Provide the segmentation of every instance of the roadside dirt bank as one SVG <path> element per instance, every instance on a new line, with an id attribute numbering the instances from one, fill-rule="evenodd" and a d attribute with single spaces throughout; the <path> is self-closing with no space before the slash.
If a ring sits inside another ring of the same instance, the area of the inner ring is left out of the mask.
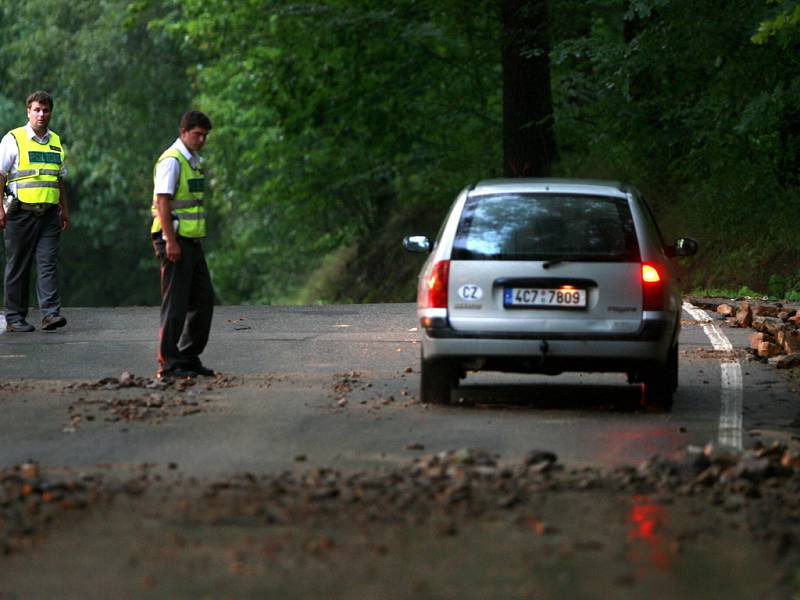
<path id="1" fill-rule="evenodd" d="M 184 478 L 174 465 L 150 465 L 77 474 L 30 463 L 0 470 L 0 598 L 84 598 L 88 595 L 121 598 L 532 598 L 789 598 L 800 591 L 800 447 L 775 444 L 738 453 L 712 448 L 692 449 L 670 459 L 654 458 L 638 466 L 604 470 L 566 468 L 548 451 L 531 451 L 522 463 L 510 464 L 477 449 L 464 449 L 424 456 L 398 468 L 347 472 L 298 468 L 278 474 L 243 473 L 210 482 Z"/>

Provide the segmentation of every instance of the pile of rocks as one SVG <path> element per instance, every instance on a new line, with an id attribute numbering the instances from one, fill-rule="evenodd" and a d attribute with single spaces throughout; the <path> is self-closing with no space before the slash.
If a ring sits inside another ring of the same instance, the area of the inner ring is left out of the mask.
<path id="1" fill-rule="evenodd" d="M 213 397 L 205 394 L 218 388 L 227 388 L 242 384 L 240 379 L 230 375 L 217 374 L 212 377 L 194 378 L 173 378 L 157 379 L 137 376 L 125 370 L 120 377 L 107 377 L 94 382 L 74 382 L 64 387 L 63 391 L 78 391 L 82 394 L 68 406 L 70 424 L 63 429 L 64 433 L 74 433 L 79 424 L 101 420 L 109 423 L 138 421 L 159 424 L 169 417 L 179 416 L 183 417 L 203 412 L 210 404 Z"/>
<path id="2" fill-rule="evenodd" d="M 768 359 L 779 368 L 788 368 L 800 365 L 800 315 L 795 308 L 787 307 L 780 303 L 768 304 L 757 304 L 746 301 L 742 301 L 735 305 L 724 303 L 716 306 L 716 312 L 722 315 L 729 326 L 754 329 L 755 331 L 750 337 L 750 346 L 757 356 Z"/>
<path id="3" fill-rule="evenodd" d="M 91 475 L 79 478 L 65 477 L 55 478 L 45 474 L 36 462 L 29 462 L 6 469 L 0 469 L 0 554 L 7 554 L 31 546 L 43 527 L 57 515 L 68 511 L 87 508 L 101 499 L 101 482 Z"/>
<path id="4" fill-rule="evenodd" d="M 318 469 L 257 477 L 251 474 L 238 475 L 209 485 L 204 495 L 206 506 L 221 519 L 246 516 L 286 525 L 318 519 L 327 524 L 338 517 L 347 521 L 409 522 L 416 525 L 443 519 L 451 525 L 459 519 L 525 507 L 546 493 L 604 491 L 623 494 L 652 495 L 668 503 L 679 497 L 697 497 L 728 512 L 743 510 L 767 497 L 781 499 L 776 504 L 793 519 L 800 518 L 800 502 L 788 498 L 800 498 L 800 451 L 781 442 L 740 452 L 712 446 L 688 449 L 671 458 L 654 457 L 637 466 L 620 466 L 612 469 L 586 468 L 569 469 L 560 464 L 554 453 L 532 450 L 520 463 L 501 465 L 496 457 L 477 449 L 463 449 L 424 456 L 407 465 L 383 473 L 363 472 L 344 474 L 332 469 Z"/>
<path id="5" fill-rule="evenodd" d="M 745 451 L 738 451 L 710 445 L 702 449 L 690 448 L 670 459 L 655 457 L 643 462 L 636 471 L 642 483 L 652 491 L 692 496 L 707 493 L 714 504 L 724 504 L 727 510 L 744 504 L 746 498 L 759 499 L 766 491 L 791 488 L 792 493 L 796 493 L 800 484 L 800 450 L 780 442 L 775 442 L 767 446 L 759 444 Z"/>
<path id="6" fill-rule="evenodd" d="M 181 391 L 197 386 L 209 390 L 217 388 L 228 388 L 240 384 L 239 377 L 218 373 L 211 377 L 203 377 L 198 379 L 190 378 L 175 378 L 169 377 L 161 379 L 137 376 L 125 370 L 119 377 L 108 377 L 92 382 L 73 382 L 62 388 L 66 391 L 77 390 L 97 390 L 112 391 L 129 388 L 141 388 L 153 390 L 164 390 L 170 388 Z"/>
<path id="7" fill-rule="evenodd" d="M 35 545 L 48 522 L 71 511 L 113 501 L 120 493 L 135 498 L 149 491 L 171 492 L 176 502 L 165 502 L 167 495 L 158 500 L 170 519 L 179 518 L 189 523 L 293 526 L 327 532 L 342 527 L 366 532 L 371 524 L 429 526 L 437 535 L 456 536 L 463 525 L 479 517 L 501 518 L 534 530 L 537 535 L 560 535 L 564 523 L 534 519 L 545 495 L 560 503 L 557 494 L 619 494 L 620 499 L 647 497 L 657 506 L 689 501 L 698 522 L 713 523 L 714 514 L 727 515 L 732 526 L 745 525 L 755 537 L 773 544 L 779 562 L 796 566 L 800 554 L 800 454 L 797 444 L 776 443 L 740 452 L 715 447 L 691 448 L 671 458 L 654 457 L 637 466 L 620 466 L 610 469 L 564 467 L 553 452 L 534 450 L 514 463 L 501 463 L 498 456 L 478 449 L 466 448 L 422 456 L 409 463 L 382 470 L 346 472 L 323 468 L 259 475 L 244 473 L 196 487 L 198 481 L 168 481 L 169 486 L 150 487 L 163 479 L 143 464 L 140 476 L 122 482 L 93 476 L 69 477 L 46 474 L 35 462 L 0 470 L 0 555 Z"/>
<path id="8" fill-rule="evenodd" d="M 169 417 L 179 416 L 183 417 L 199 413 L 204 411 L 203 406 L 209 403 L 209 399 L 198 400 L 191 392 L 187 394 L 177 394 L 170 396 L 164 393 L 158 393 L 154 392 L 133 397 L 117 397 L 93 399 L 81 398 L 68 406 L 70 426 L 65 429 L 65 433 L 72 433 L 77 426 L 85 421 L 96 421 L 98 415 L 93 412 L 95 408 L 104 416 L 102 420 L 109 423 L 139 421 L 155 424 L 160 424 Z"/>

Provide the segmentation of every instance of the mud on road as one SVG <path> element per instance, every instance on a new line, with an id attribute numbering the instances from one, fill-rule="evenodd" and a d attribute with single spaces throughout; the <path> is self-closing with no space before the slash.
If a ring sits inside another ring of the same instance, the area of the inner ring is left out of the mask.
<path id="1" fill-rule="evenodd" d="M 404 440 L 405 460 L 387 460 L 371 468 L 330 468 L 321 457 L 295 451 L 288 468 L 203 477 L 175 462 L 78 466 L 25 462 L 0 469 L 0 600 L 38 598 L 234 598 L 701 598 L 792 598 L 800 594 L 800 444 L 796 438 L 758 442 L 740 454 L 713 447 L 690 447 L 675 456 L 652 458 L 638 465 L 578 469 L 544 448 L 511 458 L 470 447 L 432 453 L 413 431 L 391 441 Z M 18 380 L 0 383 L 0 399 L 48 397 L 49 430 L 71 440 L 100 440 L 99 431 L 124 440 L 136 432 L 161 431 L 166 437 L 230 418 L 229 403 L 298 386 L 293 376 L 241 375 L 166 382 L 124 374 L 91 382 Z M 350 370 L 325 378 L 308 412 L 355 422 L 349 432 L 422 408 L 415 396 L 412 367 L 383 376 Z"/>
<path id="2" fill-rule="evenodd" d="M 472 448 L 425 455 L 397 468 L 346 472 L 302 466 L 276 474 L 243 473 L 209 482 L 183 476 L 175 465 L 147 465 L 81 474 L 30 463 L 0 470 L 0 598 L 84 598 L 88 595 L 119 598 L 642 598 L 788 598 L 800 591 L 800 447 L 775 444 L 736 454 L 708 447 L 668 459 L 654 458 L 640 465 L 603 470 L 566 468 L 548 451 L 533 451 L 517 464 Z"/>

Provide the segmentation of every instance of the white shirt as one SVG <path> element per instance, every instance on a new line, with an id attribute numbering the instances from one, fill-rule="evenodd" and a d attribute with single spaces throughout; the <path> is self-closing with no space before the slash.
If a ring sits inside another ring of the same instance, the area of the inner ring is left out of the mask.
<path id="1" fill-rule="evenodd" d="M 7 180 L 13 178 L 16 174 L 18 170 L 19 160 L 19 151 L 17 142 L 13 135 L 9 132 L 4 136 L 0 142 L 0 172 Z M 49 144 L 50 136 L 50 130 L 48 129 L 43 137 L 38 137 L 28 122 L 25 126 L 28 137 L 42 144 Z M 60 177 L 64 178 L 67 173 L 65 165 L 62 163 L 60 170 Z M 16 183 L 7 184 L 12 192 L 16 195 Z"/>
<path id="2" fill-rule="evenodd" d="M 168 157 L 157 163 L 154 178 L 154 195 L 161 194 L 167 194 L 173 197 L 177 190 L 180 176 L 180 165 L 177 158 L 172 157 Z M 171 145 L 170 149 L 177 148 L 188 161 L 193 170 L 202 162 L 202 158 L 197 153 L 191 152 L 179 138 Z"/>

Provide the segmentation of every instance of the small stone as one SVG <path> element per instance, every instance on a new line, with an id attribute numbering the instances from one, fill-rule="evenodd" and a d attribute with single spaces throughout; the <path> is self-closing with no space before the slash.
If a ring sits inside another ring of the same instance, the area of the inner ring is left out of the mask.
<path id="1" fill-rule="evenodd" d="M 751 481 L 760 481 L 769 476 L 772 472 L 771 464 L 768 458 L 745 458 L 738 463 L 734 468 L 735 476 L 747 479 Z"/>
<path id="2" fill-rule="evenodd" d="M 770 358 L 768 362 L 772 365 L 779 369 L 788 369 L 800 366 L 800 352 L 788 355 L 783 355 Z"/>
<path id="3" fill-rule="evenodd" d="M 731 305 L 722 303 L 718 306 L 716 310 L 717 313 L 725 317 L 730 317 L 735 315 L 736 310 Z"/>
<path id="4" fill-rule="evenodd" d="M 749 347 L 755 350 L 758 350 L 760 345 L 765 342 L 774 342 L 774 338 L 768 334 L 763 332 L 755 332 L 750 335 L 749 340 Z"/>
<path id="5" fill-rule="evenodd" d="M 750 304 L 747 302 L 740 302 L 736 313 L 735 322 L 738 327 L 747 328 L 751 326 L 752 318 L 752 310 Z"/>
<path id="6" fill-rule="evenodd" d="M 722 505 L 723 509 L 727 512 L 735 512 L 741 510 L 745 506 L 746 502 L 745 498 L 742 496 L 737 494 L 735 495 L 731 495 L 727 497 L 722 501 Z"/>
<path id="7" fill-rule="evenodd" d="M 782 348 L 776 344 L 772 342 L 765 341 L 758 344 L 757 350 L 757 354 L 762 357 L 770 358 L 778 355 L 782 353 Z"/>
<path id="8" fill-rule="evenodd" d="M 547 524 L 533 517 L 529 517 L 527 520 L 527 525 L 536 535 L 540 536 L 544 535 L 549 532 L 550 529 Z"/>
<path id="9" fill-rule="evenodd" d="M 768 317 L 777 318 L 778 313 L 780 312 L 780 308 L 775 306 L 765 305 L 759 305 L 754 307 L 752 311 L 754 317 Z"/>
<path id="10" fill-rule="evenodd" d="M 40 478 L 40 468 L 37 462 L 29 462 L 25 463 L 21 466 L 21 474 L 23 478 L 30 480 L 34 480 Z"/>
<path id="11" fill-rule="evenodd" d="M 703 453 L 695 453 L 687 452 L 676 461 L 675 465 L 678 472 L 693 479 L 697 477 L 711 466 L 711 461 L 707 455 Z"/>
<path id="12" fill-rule="evenodd" d="M 543 465 L 547 468 L 557 462 L 557 455 L 550 451 L 536 450 L 532 450 L 526 454 L 523 461 L 526 466 L 542 467 Z"/>
<path id="13" fill-rule="evenodd" d="M 776 341 L 782 348 L 785 353 L 789 355 L 800 353 L 800 331 L 792 329 L 785 329 L 779 335 L 776 340 Z"/>

